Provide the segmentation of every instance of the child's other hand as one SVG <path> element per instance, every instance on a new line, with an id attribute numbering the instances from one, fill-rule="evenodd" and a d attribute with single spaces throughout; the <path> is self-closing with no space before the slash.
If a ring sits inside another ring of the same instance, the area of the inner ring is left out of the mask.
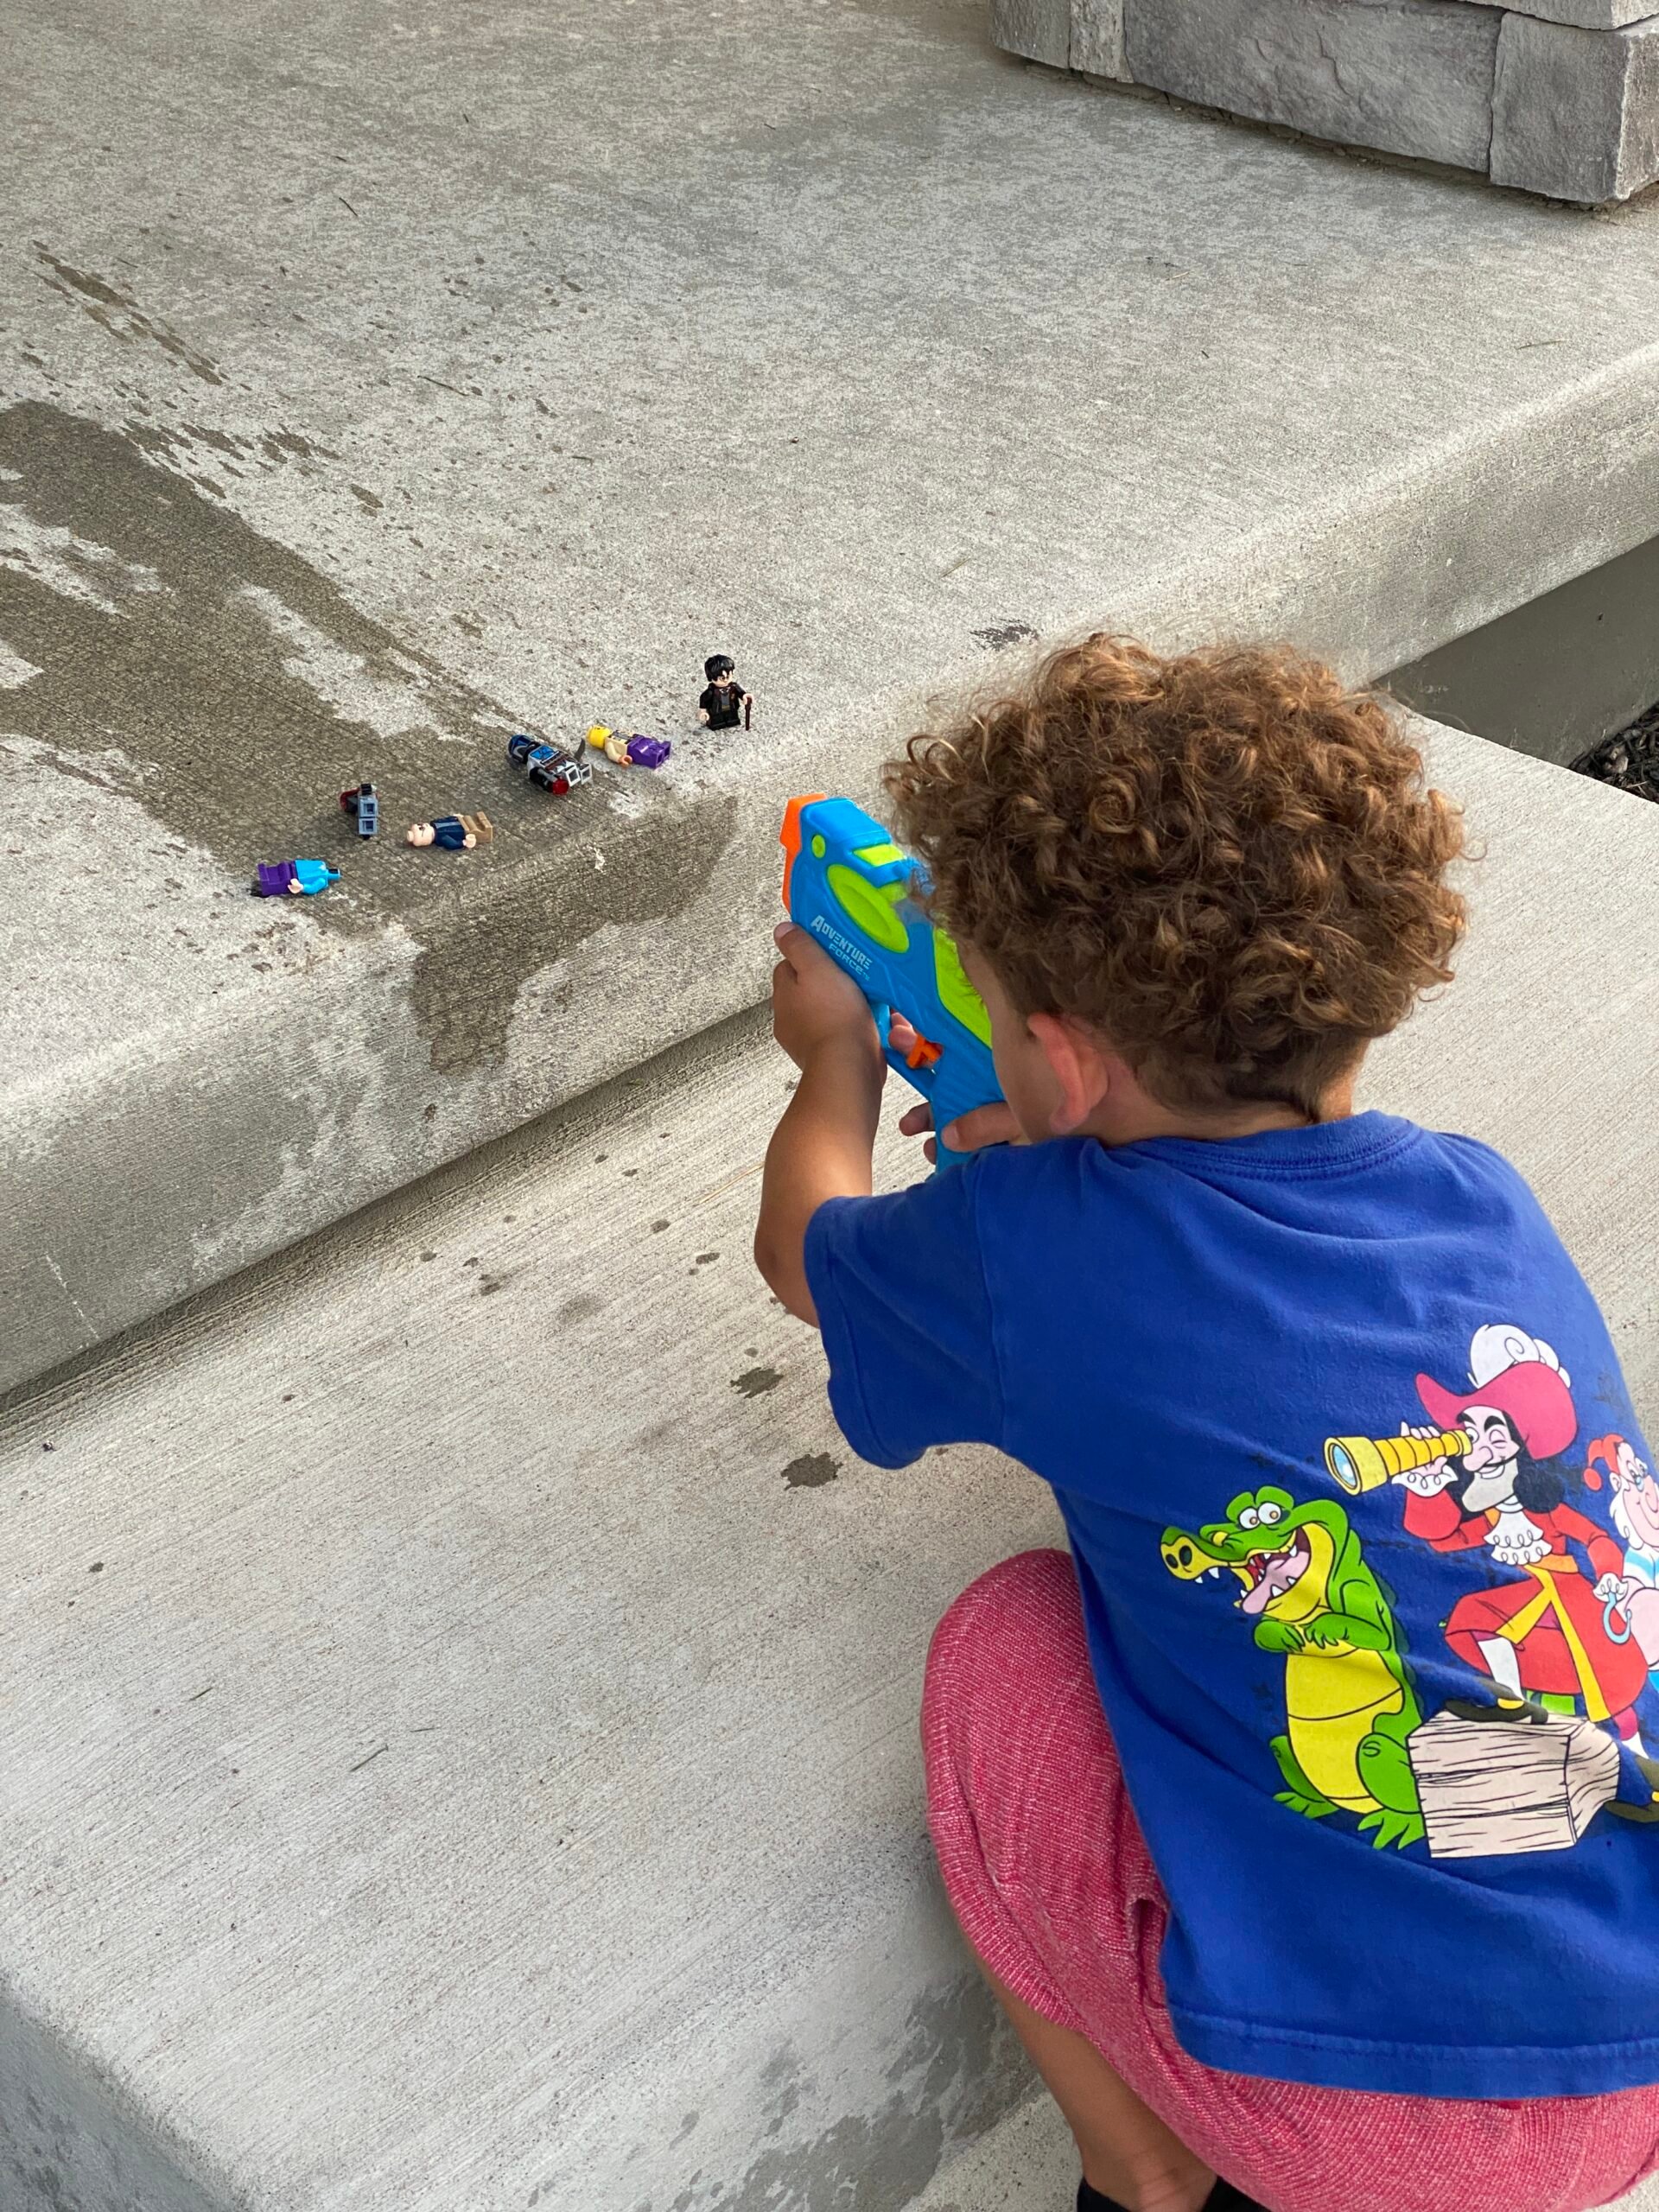
<path id="1" fill-rule="evenodd" d="M 865 1045 L 881 1075 L 886 1071 L 869 1008 L 861 990 L 810 934 L 793 924 L 782 924 L 773 933 L 782 957 L 773 973 L 772 998 L 774 1039 L 802 1070 L 821 1050 L 839 1041 Z"/>
<path id="2" fill-rule="evenodd" d="M 996 1101 L 969 1110 L 947 1125 L 949 1148 L 966 1154 L 1003 1144 L 1024 1144 L 1027 1141 L 1007 1103 Z M 932 1131 L 932 1108 L 925 1101 L 910 1108 L 899 1120 L 899 1130 L 906 1135 L 922 1135 Z M 938 1142 L 931 1133 L 923 1149 L 929 1162 L 937 1160 Z"/>

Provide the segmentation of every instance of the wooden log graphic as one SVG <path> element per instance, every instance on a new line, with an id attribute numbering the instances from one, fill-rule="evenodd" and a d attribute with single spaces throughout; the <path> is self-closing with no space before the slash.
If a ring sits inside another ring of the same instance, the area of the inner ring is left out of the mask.
<path id="1" fill-rule="evenodd" d="M 1607 1732 L 1586 1721 L 1551 1716 L 1541 1725 L 1474 1722 L 1441 1711 L 1411 1733 L 1407 1748 L 1420 1795 L 1429 1851 L 1436 1859 L 1500 1855 L 1563 1849 L 1575 1845 L 1595 1815 L 1618 1791 L 1619 1760 L 1617 1742 Z"/>

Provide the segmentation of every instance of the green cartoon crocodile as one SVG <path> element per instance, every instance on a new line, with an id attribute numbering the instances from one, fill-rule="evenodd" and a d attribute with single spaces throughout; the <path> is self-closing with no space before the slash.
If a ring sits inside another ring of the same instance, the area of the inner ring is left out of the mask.
<path id="1" fill-rule="evenodd" d="M 1270 1487 L 1235 1497 L 1224 1520 L 1193 1534 L 1171 1527 L 1162 1537 L 1161 1556 L 1170 1573 L 1186 1582 L 1229 1568 L 1243 1586 L 1236 1606 L 1252 1621 L 1256 1647 L 1284 1655 L 1287 1732 L 1271 1745 L 1286 1783 L 1278 1801 L 1314 1820 L 1340 1809 L 1355 1813 L 1376 1847 L 1406 1847 L 1426 1833 L 1405 1743 L 1422 1717 L 1408 1677 L 1390 1606 L 1341 1505 L 1324 1499 L 1297 1505 L 1284 1490 Z"/>

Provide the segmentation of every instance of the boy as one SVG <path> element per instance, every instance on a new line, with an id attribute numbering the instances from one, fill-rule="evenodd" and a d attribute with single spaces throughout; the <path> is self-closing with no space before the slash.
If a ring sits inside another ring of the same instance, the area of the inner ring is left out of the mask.
<path id="1" fill-rule="evenodd" d="M 1083 2211 L 1180 2212 L 1260 2202 L 1281 2212 L 1573 2212 L 1620 2196 L 1659 2163 L 1659 1827 L 1637 1707 L 1651 1701 L 1624 1604 L 1618 1527 L 1583 1479 L 1592 1446 L 1647 1460 L 1604 1321 L 1529 1190 L 1489 1148 L 1354 1106 L 1363 1053 L 1450 973 L 1464 906 L 1443 880 L 1463 833 L 1380 704 L 1290 653 L 1225 649 L 1171 659 L 1100 636 L 1052 654 L 1025 690 L 912 741 L 888 787 L 988 1011 L 1005 1100 L 951 1132 L 974 1157 L 893 1197 L 868 1195 L 884 1062 L 861 995 L 803 931 L 780 931 L 774 1029 L 802 1075 L 769 1149 L 755 1255 L 782 1303 L 823 1332 L 834 1413 L 857 1452 L 890 1467 L 952 1440 L 995 1444 L 1052 1484 L 1071 1548 L 1004 1561 L 956 1601 L 934 1637 L 923 1700 L 930 1822 L 961 1925 L 1078 2141 Z"/>

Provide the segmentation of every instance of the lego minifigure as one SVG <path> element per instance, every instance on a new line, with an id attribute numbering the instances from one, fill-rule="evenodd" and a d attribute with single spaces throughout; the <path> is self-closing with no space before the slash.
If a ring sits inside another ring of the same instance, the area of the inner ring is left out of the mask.
<path id="1" fill-rule="evenodd" d="M 586 734 L 588 745 L 603 752 L 607 759 L 619 765 L 630 765 L 654 769 L 662 766 L 671 756 L 671 747 L 667 741 L 656 739 L 638 732 L 626 738 L 606 726 L 592 725 Z"/>
<path id="2" fill-rule="evenodd" d="M 251 895 L 267 897 L 287 895 L 313 895 L 340 880 L 340 872 L 317 860 L 302 859 L 295 861 L 257 865 Z"/>
<path id="3" fill-rule="evenodd" d="M 378 827 L 378 798 L 372 781 L 365 780 L 357 786 L 340 792 L 340 798 L 341 808 L 355 817 L 357 830 L 360 838 L 369 838 L 377 835 Z"/>
<path id="4" fill-rule="evenodd" d="M 734 663 L 728 654 L 717 653 L 708 658 L 703 664 L 708 683 L 699 699 L 697 711 L 699 721 L 712 729 L 725 729 L 737 727 L 741 715 L 745 729 L 750 728 L 753 697 L 734 681 Z"/>
<path id="5" fill-rule="evenodd" d="M 472 850 L 492 841 L 494 830 L 487 815 L 480 813 L 474 815 L 448 816 L 411 825 L 406 833 L 406 843 L 417 848 L 435 847 L 447 850 Z"/>
<path id="6" fill-rule="evenodd" d="M 508 741 L 507 754 L 511 762 L 524 769 L 529 780 L 554 795 L 563 795 L 578 784 L 593 780 L 592 763 L 555 745 L 538 743 L 526 734 L 515 734 Z"/>

